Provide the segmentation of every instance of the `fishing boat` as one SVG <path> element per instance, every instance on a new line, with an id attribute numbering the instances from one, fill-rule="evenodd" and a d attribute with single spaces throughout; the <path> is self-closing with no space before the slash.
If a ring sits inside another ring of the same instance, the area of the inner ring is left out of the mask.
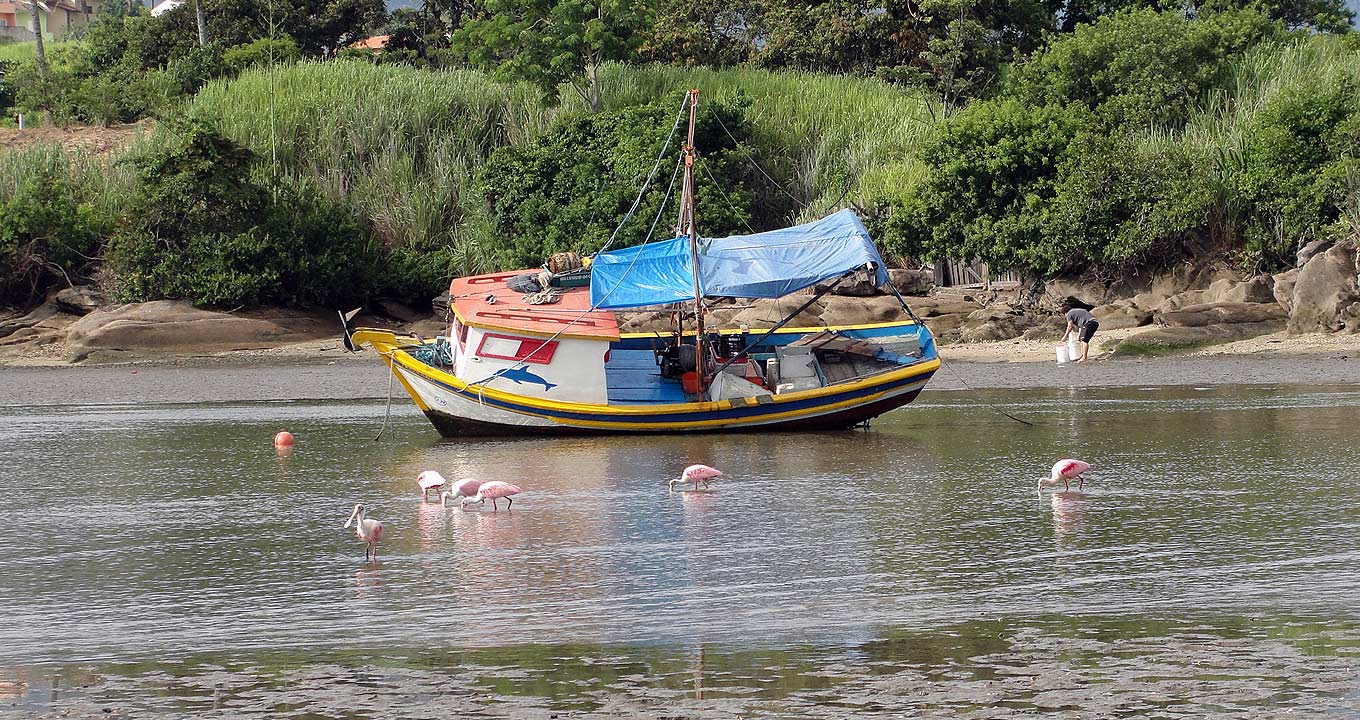
<path id="1" fill-rule="evenodd" d="M 932 335 L 891 285 L 886 267 L 860 219 L 848 208 L 806 224 L 768 232 L 717 238 L 701 238 L 694 219 L 694 120 L 699 93 L 687 94 L 689 126 L 676 237 L 598 253 L 587 259 L 588 267 L 557 273 L 526 271 L 461 277 L 451 282 L 447 333 L 432 340 L 373 328 L 346 329 L 346 347 L 373 347 L 389 367 L 389 387 L 396 380 L 443 436 L 611 433 L 661 433 L 846 429 L 913 401 L 940 366 Z M 858 273 L 894 294 L 902 306 L 900 320 L 837 326 L 795 326 L 794 319 L 843 280 Z M 768 328 L 724 327 L 716 322 L 715 303 L 781 297 L 797 307 Z M 620 332 L 620 315 L 644 310 L 672 320 L 666 330 Z"/>

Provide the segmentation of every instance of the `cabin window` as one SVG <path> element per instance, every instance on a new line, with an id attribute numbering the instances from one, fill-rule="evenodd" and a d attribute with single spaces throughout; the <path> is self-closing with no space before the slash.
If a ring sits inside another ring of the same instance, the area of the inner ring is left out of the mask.
<path id="1" fill-rule="evenodd" d="M 490 334 L 485 334 L 477 351 L 478 356 L 483 357 L 521 361 L 539 364 L 550 364 L 556 349 L 558 342 L 538 339 L 513 337 Z"/>

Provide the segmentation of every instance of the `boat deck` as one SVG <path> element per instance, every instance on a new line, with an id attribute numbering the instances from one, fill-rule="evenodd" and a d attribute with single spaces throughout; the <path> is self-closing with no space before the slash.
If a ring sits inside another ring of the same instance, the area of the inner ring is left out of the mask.
<path id="1" fill-rule="evenodd" d="M 662 379 L 652 350 L 627 350 L 615 348 L 610 351 L 610 361 L 605 365 L 608 402 L 612 404 L 650 404 L 683 403 L 688 401 L 678 380 Z"/>

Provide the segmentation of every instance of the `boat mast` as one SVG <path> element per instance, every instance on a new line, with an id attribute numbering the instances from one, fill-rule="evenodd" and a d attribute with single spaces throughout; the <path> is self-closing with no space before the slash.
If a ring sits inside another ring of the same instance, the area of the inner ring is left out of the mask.
<path id="1" fill-rule="evenodd" d="M 698 395 L 702 395 L 705 389 L 704 369 L 704 327 L 702 297 L 699 278 L 699 263 L 697 230 L 695 226 L 695 195 L 693 168 L 695 157 L 695 128 L 699 91 L 696 87 L 688 92 L 690 112 L 687 143 L 683 149 L 684 155 L 684 173 L 680 214 L 680 221 L 677 227 L 678 235 L 688 235 L 689 239 L 692 264 L 696 327 L 696 371 Z"/>

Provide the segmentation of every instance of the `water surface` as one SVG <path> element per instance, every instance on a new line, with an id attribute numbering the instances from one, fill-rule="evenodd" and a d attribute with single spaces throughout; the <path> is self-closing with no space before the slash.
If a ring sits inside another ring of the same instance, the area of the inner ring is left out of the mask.
<path id="1" fill-rule="evenodd" d="M 243 716 L 508 716 L 839 717 L 880 713 L 949 717 L 1001 717 L 1055 710 L 1072 717 L 1360 716 L 1360 445 L 1360 390 L 1342 387 L 1144 388 L 1120 390 L 929 393 L 865 433 L 440 442 L 419 414 L 398 406 L 388 436 L 375 443 L 385 405 L 376 402 L 0 407 L 0 489 L 6 498 L 6 542 L 0 554 L 0 713 Z M 526 488 L 512 512 L 465 512 L 422 503 L 413 477 L 431 467 L 448 476 L 509 480 Z M 1082 492 L 1035 495 L 1034 482 L 1059 457 L 1085 458 L 1097 468 Z M 358 500 L 387 527 L 378 564 L 364 563 L 364 547 L 341 526 Z M 695 461 L 726 471 L 712 494 L 670 493 L 664 482 Z M 296 452 L 278 458 L 269 440 L 282 427 L 298 436 Z M 992 413 L 987 402 L 1034 422 L 1029 428 Z"/>

